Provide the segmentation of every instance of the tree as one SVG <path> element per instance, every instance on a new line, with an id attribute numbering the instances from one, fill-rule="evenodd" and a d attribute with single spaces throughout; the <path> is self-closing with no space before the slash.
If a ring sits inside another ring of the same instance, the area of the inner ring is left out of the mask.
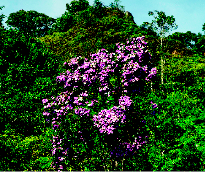
<path id="1" fill-rule="evenodd" d="M 198 36 L 194 33 L 189 32 L 191 31 L 187 31 L 186 33 L 178 32 L 173 33 L 173 34 L 168 36 L 167 39 L 167 41 L 165 40 L 169 46 L 170 47 L 166 47 L 173 52 L 173 50 L 177 50 L 175 51 L 180 52 L 184 55 L 192 55 L 193 53 L 193 49 L 197 41 L 196 37 Z M 176 45 L 175 45 L 171 43 L 172 45 L 171 47 L 170 44 L 171 41 L 176 43 Z"/>
<path id="2" fill-rule="evenodd" d="M 65 12 L 62 16 L 57 18 L 56 21 L 57 22 L 53 24 L 51 30 L 50 29 L 49 34 L 52 34 L 54 32 L 65 32 L 69 30 L 74 25 L 76 21 L 72 15 L 70 14 L 68 13 L 70 12 L 65 11 Z"/>
<path id="3" fill-rule="evenodd" d="M 0 56 L 0 80 L 1 86 L 0 90 L 1 100 L 8 99 L 9 105 L 8 106 L 2 102 L 1 103 L 0 111 L 1 115 L 0 123 L 2 124 L 0 127 L 0 133 L 6 129 L 5 126 L 11 125 L 13 129 L 17 129 L 16 132 L 21 134 L 22 133 L 27 134 L 27 131 L 35 135 L 37 131 L 34 126 L 37 126 L 38 124 L 42 124 L 42 120 L 38 121 L 37 116 L 40 120 L 40 113 L 36 112 L 36 103 L 40 104 L 43 96 L 39 94 L 37 99 L 34 94 L 41 90 L 44 95 L 42 88 L 38 86 L 40 82 L 34 82 L 40 78 L 47 78 L 52 77 L 52 80 L 55 81 L 55 77 L 61 72 L 58 72 L 59 63 L 63 63 L 62 58 L 48 52 L 43 44 L 38 40 L 34 41 L 33 43 L 29 42 L 23 37 L 20 31 L 15 29 L 10 28 L 9 30 L 3 29 L 0 32 L 0 47 L 1 51 Z M 6 107 L 11 111 L 7 113 L 3 111 L 3 107 Z M 32 95 L 27 96 L 27 92 L 33 93 L 33 97 Z M 29 115 L 25 115 L 25 111 L 29 111 Z M 19 97 L 16 100 L 15 96 Z M 51 89 L 47 92 L 50 93 Z M 59 88 L 56 86 L 57 90 Z M 54 90 L 53 94 L 56 92 Z M 22 125 L 17 125 L 21 123 Z"/>
<path id="4" fill-rule="evenodd" d="M 49 29 L 56 20 L 42 13 L 39 13 L 33 10 L 28 11 L 20 10 L 18 11 L 10 14 L 7 21 L 6 22 L 7 24 L 16 28 L 26 37 L 41 37 L 46 35 Z"/>
<path id="5" fill-rule="evenodd" d="M 97 18 L 99 18 L 103 17 L 103 15 L 105 11 L 104 9 L 106 8 L 103 4 L 103 3 L 98 0 L 94 0 L 93 8 L 94 8 L 93 12 Z"/>
<path id="6" fill-rule="evenodd" d="M 0 14 L 0 28 L 4 28 L 3 23 L 2 25 L 3 18 L 7 17 L 6 16 L 2 14 L 1 16 Z M 1 6 L 0 9 L 1 10 L 3 10 L 1 9 L 5 7 L 5 6 Z"/>
<path id="7" fill-rule="evenodd" d="M 204 47 L 205 43 L 205 36 L 204 35 L 200 35 L 200 33 L 198 33 L 198 39 L 195 45 L 194 51 L 201 55 L 205 56 L 205 45 Z"/>
<path id="8" fill-rule="evenodd" d="M 124 6 L 120 6 L 119 3 L 120 0 L 114 0 L 114 3 L 111 3 L 109 6 L 113 9 L 118 9 L 122 11 L 126 11 L 124 10 Z"/>
<path id="9" fill-rule="evenodd" d="M 197 53 L 198 54 L 204 55 L 205 50 L 204 47 L 204 41 L 201 41 L 205 38 L 204 37 L 201 33 L 197 33 L 199 34 L 195 36 L 197 37 L 194 38 L 195 44 L 193 48 L 193 52 Z"/>
<path id="10" fill-rule="evenodd" d="M 204 22 L 202 29 L 202 31 L 205 31 L 205 24 Z"/>
<path id="11" fill-rule="evenodd" d="M 149 25 L 154 29 L 152 30 L 156 30 L 161 39 L 161 53 L 163 52 L 162 41 L 165 36 L 166 32 L 170 31 L 168 30 L 174 27 L 175 18 L 172 16 L 166 16 L 164 12 L 160 12 L 156 10 L 154 11 L 157 12 L 158 16 L 159 17 L 153 17 L 157 20 L 152 20 L 152 23 Z M 163 84 L 163 70 L 164 72 L 163 65 L 164 62 L 161 55 L 161 84 Z M 150 15 L 154 15 L 155 14 L 151 11 L 148 12 L 149 17 Z M 176 24 L 175 30 L 178 26 Z M 157 24 L 157 26 L 153 26 L 156 24 Z"/>
<path id="12" fill-rule="evenodd" d="M 90 4 L 86 1 L 82 1 L 82 0 L 80 1 L 72 1 L 69 6 L 69 4 L 66 4 L 66 10 L 67 10 L 61 17 L 57 18 L 56 22 L 52 27 L 52 28 L 49 33 L 51 34 L 54 32 L 65 32 L 69 30 L 71 28 L 78 23 L 83 24 L 92 25 L 92 21 L 95 21 L 97 17 L 98 18 L 102 18 L 105 14 L 105 8 L 106 8 L 99 0 L 95 0 L 94 3 L 93 7 L 91 6 L 88 5 Z"/>
<path id="13" fill-rule="evenodd" d="M 72 2 L 71 0 L 70 6 L 67 2 L 66 6 L 66 10 L 68 10 L 71 15 L 75 15 L 77 12 L 82 11 L 88 8 L 89 4 L 90 3 L 86 0 L 77 0 L 79 1 L 74 0 Z"/>

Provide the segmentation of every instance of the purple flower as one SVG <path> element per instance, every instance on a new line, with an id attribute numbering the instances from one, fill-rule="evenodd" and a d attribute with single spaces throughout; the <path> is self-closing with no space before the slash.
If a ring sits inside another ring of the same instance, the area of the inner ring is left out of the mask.
<path id="1" fill-rule="evenodd" d="M 109 55 L 105 49 L 102 49 L 96 54 L 91 55 L 91 61 L 82 65 L 79 67 L 78 62 L 79 57 L 71 59 L 67 65 L 72 69 L 72 72 L 67 71 L 67 75 L 64 73 L 58 76 L 56 80 L 60 82 L 62 81 L 65 83 L 63 88 L 71 87 L 70 96 L 58 96 L 51 106 L 56 105 L 61 105 L 64 103 L 69 104 L 60 108 L 62 110 L 54 110 L 54 114 L 61 119 L 61 115 L 66 111 L 70 109 L 75 111 L 75 113 L 82 117 L 84 115 L 89 116 L 90 110 L 85 108 L 81 108 L 75 109 L 75 107 L 80 105 L 84 106 L 84 104 L 78 101 L 83 101 L 83 99 L 79 100 L 74 91 L 78 86 L 76 83 L 82 82 L 86 86 L 90 87 L 92 83 L 95 83 L 96 81 L 100 81 L 100 87 L 97 88 L 101 94 L 105 94 L 112 90 L 108 87 L 107 79 L 110 73 L 114 71 L 115 65 L 118 61 L 120 63 L 115 66 L 125 63 L 122 69 L 122 75 L 123 79 L 122 83 L 124 94 L 126 94 L 125 90 L 129 91 L 129 87 L 130 83 L 134 83 L 140 80 L 145 79 L 142 74 L 130 77 L 130 76 L 137 72 L 136 71 L 140 70 L 145 73 L 149 73 L 148 74 L 147 80 L 153 76 L 155 76 L 156 71 L 155 69 L 147 70 L 147 66 L 141 68 L 137 62 L 134 63 L 135 60 L 139 60 L 139 62 L 143 62 L 146 53 L 150 59 L 150 55 L 145 48 L 146 43 L 142 40 L 143 38 L 132 39 L 131 44 L 137 43 L 137 45 L 126 46 L 121 44 L 115 44 L 118 46 L 119 50 L 116 51 L 116 55 L 118 53 L 117 59 L 112 61 L 112 52 L 109 57 Z M 125 113 L 130 106 L 132 102 L 128 96 L 121 96 L 119 100 L 119 105 L 107 110 L 103 110 L 96 115 L 93 116 L 93 121 L 95 126 L 99 128 L 100 133 L 104 132 L 108 134 L 112 134 L 114 129 L 113 125 L 120 122 L 123 123 L 126 118 Z M 133 151 L 135 145 L 129 145 L 128 143 L 125 153 L 126 154 Z M 59 128 L 60 122 L 58 126 L 56 123 L 58 118 L 56 118 L 56 121 L 53 121 L 53 129 Z M 86 97 L 90 93 L 86 94 L 80 94 L 81 97 Z M 55 145 L 61 143 L 54 139 L 53 144 L 55 141 Z M 136 55 L 138 55 L 139 59 L 136 59 Z M 156 104 L 151 105 L 156 108 Z M 62 154 L 66 154 L 65 152 L 61 152 Z M 92 100 L 91 99 L 92 103 L 96 100 Z M 96 57 L 95 59 L 92 57 Z M 85 102 L 88 103 L 88 101 Z"/>
<path id="2" fill-rule="evenodd" d="M 43 99 L 42 102 L 44 104 L 49 101 L 47 99 Z"/>

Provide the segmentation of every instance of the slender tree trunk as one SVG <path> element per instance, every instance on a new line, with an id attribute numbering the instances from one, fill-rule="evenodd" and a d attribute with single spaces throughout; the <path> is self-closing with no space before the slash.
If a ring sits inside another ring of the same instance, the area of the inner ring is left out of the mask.
<path id="1" fill-rule="evenodd" d="M 163 65 L 163 60 L 161 55 L 161 84 L 163 84 L 163 70 L 164 72 Z M 161 39 L 161 51 L 162 49 L 162 37 Z"/>

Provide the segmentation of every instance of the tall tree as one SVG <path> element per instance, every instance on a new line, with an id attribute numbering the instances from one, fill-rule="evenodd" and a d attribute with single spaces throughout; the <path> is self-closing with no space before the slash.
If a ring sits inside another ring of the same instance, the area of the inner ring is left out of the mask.
<path id="1" fill-rule="evenodd" d="M 174 27 L 175 24 L 175 30 L 179 26 L 174 23 L 175 21 L 175 19 L 172 14 L 172 16 L 166 16 L 164 12 L 155 10 L 156 13 L 157 11 L 158 17 L 154 16 L 155 20 L 152 20 L 152 23 L 150 25 L 153 29 L 153 30 L 157 31 L 158 35 L 160 36 L 161 42 L 161 54 L 163 51 L 162 43 L 164 37 L 165 39 L 165 34 L 171 29 Z M 162 55 L 161 57 L 161 84 L 163 84 L 163 73 L 164 69 L 163 64 L 165 61 L 163 61 Z M 149 11 L 148 14 L 150 16 L 155 14 L 151 11 Z"/>
<path id="2" fill-rule="evenodd" d="M 26 37 L 41 37 L 46 35 L 50 27 L 51 29 L 52 24 L 56 22 L 56 19 L 54 19 L 42 13 L 39 13 L 33 10 L 28 11 L 20 10 L 18 11 L 10 14 L 6 23 L 11 26 L 18 29 Z"/>

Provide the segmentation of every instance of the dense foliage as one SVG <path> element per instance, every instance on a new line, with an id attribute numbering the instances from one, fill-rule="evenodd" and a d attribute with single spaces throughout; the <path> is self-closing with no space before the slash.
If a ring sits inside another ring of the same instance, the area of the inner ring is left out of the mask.
<path id="1" fill-rule="evenodd" d="M 116 52 L 116 43 L 121 43 L 125 44 L 127 38 L 145 36 L 145 40 L 148 44 L 148 49 L 152 56 L 151 67 L 157 66 L 158 71 L 160 71 L 160 56 L 166 57 L 164 68 L 164 85 L 160 84 L 160 72 L 157 72 L 157 79 L 153 83 L 153 92 L 149 94 L 148 100 L 154 100 L 158 105 L 160 113 L 153 117 L 140 113 L 140 117 L 145 117 L 147 130 L 149 133 L 150 143 L 140 149 L 138 155 L 124 160 L 123 165 L 119 162 L 118 167 L 108 164 L 104 169 L 96 159 L 95 167 L 90 168 L 88 164 L 91 159 L 84 159 L 81 163 L 74 165 L 72 170 L 104 170 L 105 168 L 111 170 L 135 170 L 198 170 L 204 170 L 205 161 L 203 144 L 204 138 L 204 92 L 205 90 L 203 77 L 205 72 L 204 63 L 205 63 L 204 56 L 205 49 L 204 44 L 205 39 L 204 35 L 196 34 L 190 32 L 182 33 L 177 32 L 163 39 L 163 50 L 160 46 L 160 38 L 154 30 L 145 23 L 139 27 L 133 20 L 131 15 L 127 16 L 117 3 L 112 4 L 108 7 L 104 6 L 100 1 L 95 0 L 93 6 L 89 5 L 88 1 L 84 0 L 78 0 L 66 5 L 66 10 L 62 16 L 56 19 L 50 17 L 37 12 L 19 10 L 17 18 L 13 12 L 9 17 L 7 23 L 14 28 L 9 28 L 0 27 L 0 97 L 0 110 L 1 114 L 0 119 L 1 126 L 0 127 L 0 171 L 4 170 L 8 171 L 13 170 L 53 170 L 50 166 L 52 162 L 51 148 L 52 130 L 50 122 L 42 114 L 44 108 L 42 104 L 42 99 L 58 95 L 65 90 L 59 84 L 55 82 L 56 78 L 63 71 L 63 63 L 74 57 L 80 56 L 90 59 L 90 53 L 97 53 L 99 49 L 104 48 L 110 52 Z M 149 113 L 142 95 L 138 105 L 141 111 Z M 179 55 L 172 55 L 175 49 Z M 1 15 L 0 20 L 1 22 L 5 16 Z M 96 152 L 98 143 L 95 140 Z M 50 21 L 54 21 L 52 25 L 48 25 Z M 36 23 L 32 27 L 28 24 L 33 24 L 32 22 Z M 37 18 L 33 21 L 33 14 Z M 24 28 L 20 26 L 22 21 Z M 105 156 L 109 156 L 105 150 Z M 164 92 L 160 92 L 163 88 Z M 195 44 L 191 43 L 193 40 Z"/>

